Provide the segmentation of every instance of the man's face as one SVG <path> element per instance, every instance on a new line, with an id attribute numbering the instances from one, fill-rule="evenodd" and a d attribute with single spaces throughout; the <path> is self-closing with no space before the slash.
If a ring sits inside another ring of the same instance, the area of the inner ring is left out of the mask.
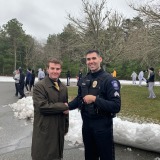
<path id="1" fill-rule="evenodd" d="M 56 80 L 58 79 L 60 75 L 62 70 L 61 69 L 61 65 L 60 64 L 50 63 L 49 62 L 49 66 L 47 70 L 48 74 L 51 79 Z"/>
<path id="2" fill-rule="evenodd" d="M 16 70 L 16 74 L 19 74 L 19 70 Z"/>
<path id="3" fill-rule="evenodd" d="M 100 69 L 100 65 L 102 61 L 102 58 L 99 56 L 98 56 L 96 52 L 91 53 L 87 54 L 86 59 L 86 63 L 89 68 L 91 71 L 92 72 L 96 72 Z"/>

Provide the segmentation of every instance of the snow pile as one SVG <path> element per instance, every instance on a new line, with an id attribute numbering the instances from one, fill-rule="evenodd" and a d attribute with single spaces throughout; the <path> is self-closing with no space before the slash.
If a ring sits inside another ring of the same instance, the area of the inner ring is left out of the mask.
<path id="1" fill-rule="evenodd" d="M 34 116 L 33 101 L 31 96 L 25 98 L 23 98 L 17 101 L 17 103 L 9 104 L 9 105 L 12 109 L 14 112 L 14 116 L 20 119 L 33 119 Z"/>
<path id="2" fill-rule="evenodd" d="M 115 142 L 121 144 L 134 147 L 152 151 L 155 151 L 160 153 L 160 125 L 151 123 L 142 123 L 142 124 L 130 122 L 126 120 L 121 120 L 121 119 L 117 117 L 113 119 L 114 137 Z M 80 113 L 78 110 L 72 110 L 74 111 L 70 111 L 70 118 L 69 122 L 70 122 L 69 128 L 69 132 L 68 133 L 65 137 L 66 140 L 72 142 L 72 145 L 81 144 L 82 142 L 82 135 L 81 131 L 82 125 L 82 121 Z M 27 119 L 32 118 L 33 120 L 33 101 L 31 95 L 30 97 L 24 98 L 17 101 L 17 103 L 11 104 L 10 105 L 14 112 L 14 115 L 20 119 Z"/>
<path id="3" fill-rule="evenodd" d="M 76 144 L 81 144 L 82 142 L 82 131 L 81 133 L 82 127 L 82 123 L 80 111 L 77 109 L 73 111 L 70 111 L 69 114 L 69 131 L 67 135 L 65 136 L 65 140 L 71 141 L 73 145 Z"/>
<path id="4" fill-rule="evenodd" d="M 116 143 L 120 143 L 121 144 L 130 146 L 138 148 L 160 152 L 160 125 L 151 123 L 143 123 L 145 124 L 134 123 L 127 121 L 123 121 L 119 118 L 114 118 L 114 139 Z"/>

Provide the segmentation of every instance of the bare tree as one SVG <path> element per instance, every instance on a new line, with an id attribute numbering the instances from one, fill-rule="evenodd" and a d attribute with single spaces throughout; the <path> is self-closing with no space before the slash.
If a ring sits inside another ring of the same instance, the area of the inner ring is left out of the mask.
<path id="1" fill-rule="evenodd" d="M 139 6 L 137 6 L 134 4 L 130 4 L 130 8 L 131 7 L 138 12 L 141 18 L 143 18 L 143 19 L 145 23 L 145 28 L 146 28 L 145 32 L 139 32 L 139 34 L 140 34 L 144 33 L 143 37 L 145 38 L 145 41 L 141 41 L 141 44 L 140 44 L 142 47 L 142 43 L 146 42 L 143 46 L 144 52 L 141 53 L 143 53 L 143 57 L 142 62 L 144 62 L 148 65 L 152 65 L 155 66 L 160 60 L 160 27 L 160 5 L 159 0 L 153 0 Z"/>
<path id="2" fill-rule="evenodd" d="M 83 9 L 83 13 L 84 15 L 82 19 L 75 18 L 69 14 L 68 13 L 68 17 L 70 21 L 77 29 L 81 39 L 81 43 L 82 51 L 85 51 L 89 49 L 97 49 L 101 51 L 102 52 L 102 56 L 104 60 L 103 63 L 106 64 L 111 62 L 114 61 L 119 58 L 122 52 L 123 44 L 124 41 L 123 34 L 121 27 L 123 17 L 116 12 L 112 14 L 111 13 L 107 8 L 107 2 L 106 0 L 102 0 L 91 4 L 86 0 L 82 0 Z"/>
<path id="3" fill-rule="evenodd" d="M 152 0 L 150 1 L 149 1 L 146 3 L 142 5 L 138 6 L 134 4 L 130 4 L 130 7 L 137 11 L 138 11 L 139 15 L 144 18 L 148 21 L 151 23 L 149 24 L 160 24 L 160 0 Z"/>
<path id="4" fill-rule="evenodd" d="M 34 46 L 30 60 L 30 65 L 34 68 L 32 69 L 36 69 L 38 67 L 45 67 L 46 65 L 46 58 L 44 50 L 44 45 L 36 40 L 34 42 Z"/>
<path id="5" fill-rule="evenodd" d="M 101 32 L 104 28 L 107 18 L 108 17 L 110 13 L 107 9 L 107 11 L 104 11 L 105 6 L 106 4 L 106 0 L 102 0 L 100 4 L 99 5 L 96 1 L 93 5 L 91 4 L 86 0 L 82 0 L 83 11 L 84 17 L 83 15 L 83 19 L 79 19 L 75 18 L 69 14 L 68 13 L 68 17 L 71 23 L 76 27 L 79 34 L 81 38 L 82 45 L 85 49 L 90 48 L 99 48 L 101 43 L 102 43 L 102 32 Z"/>
<path id="6" fill-rule="evenodd" d="M 103 52 L 103 56 L 105 64 L 111 63 L 112 62 L 121 60 L 123 58 L 122 53 L 124 46 L 124 34 L 122 28 L 122 23 L 123 17 L 116 12 L 112 14 L 110 15 L 112 16 L 108 17 L 108 22 L 105 30 L 103 35 L 105 36 L 103 40 L 103 45 L 101 47 Z"/>

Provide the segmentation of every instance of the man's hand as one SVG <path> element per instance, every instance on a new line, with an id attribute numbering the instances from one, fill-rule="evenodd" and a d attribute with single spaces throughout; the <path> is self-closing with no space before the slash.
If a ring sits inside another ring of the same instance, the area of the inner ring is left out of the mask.
<path id="1" fill-rule="evenodd" d="M 95 102 L 96 98 L 96 96 L 90 95 L 85 95 L 87 96 L 83 97 L 83 99 L 86 104 L 90 104 L 94 102 Z"/>
<path id="2" fill-rule="evenodd" d="M 67 111 L 63 111 L 64 114 L 69 114 L 69 110 L 65 110 Z"/>

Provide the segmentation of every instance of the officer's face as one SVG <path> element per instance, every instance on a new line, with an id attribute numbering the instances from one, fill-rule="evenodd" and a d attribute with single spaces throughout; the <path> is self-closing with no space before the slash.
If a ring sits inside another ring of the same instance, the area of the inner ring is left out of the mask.
<path id="1" fill-rule="evenodd" d="M 62 70 L 61 69 L 61 65 L 60 64 L 50 63 L 49 62 L 49 66 L 47 70 L 48 73 L 50 78 L 54 80 L 57 80 L 58 79 L 60 75 Z"/>
<path id="2" fill-rule="evenodd" d="M 91 53 L 87 54 L 86 59 L 86 63 L 89 68 L 91 71 L 92 72 L 96 72 L 101 68 L 100 65 L 102 61 L 102 59 L 99 55 L 98 56 L 96 52 Z"/>

